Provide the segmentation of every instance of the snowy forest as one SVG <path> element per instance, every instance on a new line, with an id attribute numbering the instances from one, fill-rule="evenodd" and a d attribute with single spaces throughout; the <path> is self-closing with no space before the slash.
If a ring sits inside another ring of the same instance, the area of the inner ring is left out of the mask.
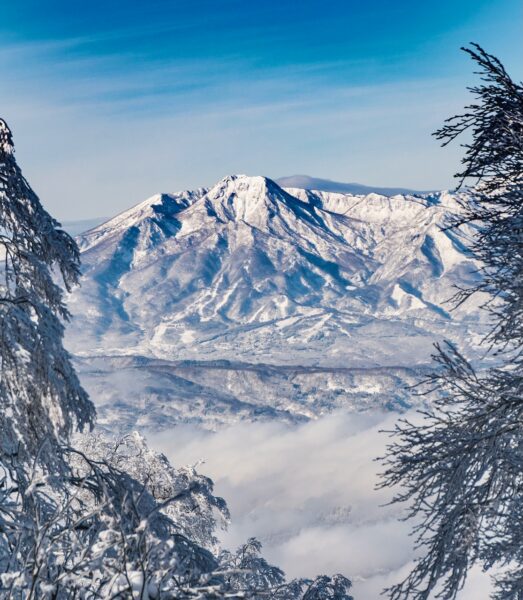
<path id="1" fill-rule="evenodd" d="M 230 519 L 227 501 L 215 494 L 213 481 L 194 467 L 172 465 L 164 455 L 150 448 L 144 436 L 136 431 L 117 436 L 98 426 L 95 406 L 81 384 L 63 340 L 70 315 L 65 298 L 78 284 L 81 276 L 80 251 L 75 241 L 45 209 L 16 162 L 12 132 L 6 122 L 0 119 L 0 241 L 2 256 L 1 278 L 0 407 L 0 597 L 7 599 L 207 599 L 352 600 L 351 574 L 323 574 L 314 578 L 287 578 L 282 569 L 264 558 L 262 543 L 252 536 L 237 548 L 224 548 L 218 536 Z M 465 49 L 479 71 L 480 82 L 470 91 L 475 99 L 461 115 L 450 118 L 434 135 L 445 145 L 463 139 L 464 157 L 457 178 L 462 190 L 460 209 L 444 226 L 452 231 L 467 227 L 474 232 L 467 250 L 480 265 L 477 284 L 456 290 L 452 303 L 457 307 L 481 292 L 490 330 L 481 340 L 482 358 L 470 363 L 458 345 L 437 339 L 433 368 L 428 376 L 407 390 L 408 396 L 424 398 L 415 421 L 400 418 L 393 429 L 382 433 L 390 438 L 387 454 L 379 459 L 382 473 L 379 488 L 393 490 L 393 501 L 405 507 L 419 555 L 409 575 L 383 592 L 390 600 L 458 599 L 471 568 L 476 565 L 493 575 L 496 600 L 523 600 L 523 242 L 523 85 L 512 80 L 499 60 L 475 44 Z"/>

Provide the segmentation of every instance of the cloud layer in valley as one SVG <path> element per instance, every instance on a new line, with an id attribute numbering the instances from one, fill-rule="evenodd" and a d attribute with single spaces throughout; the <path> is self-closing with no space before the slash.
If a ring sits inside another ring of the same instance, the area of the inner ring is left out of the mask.
<path id="1" fill-rule="evenodd" d="M 415 556 L 409 534 L 411 525 L 397 519 L 403 514 L 400 506 L 384 506 L 390 498 L 390 491 L 375 491 L 380 466 L 374 459 L 384 452 L 388 437 L 379 430 L 390 428 L 398 415 L 382 414 L 351 415 L 338 413 L 298 426 L 291 427 L 276 423 L 240 423 L 215 433 L 204 432 L 194 427 L 180 426 L 173 430 L 150 435 L 150 442 L 165 453 L 176 464 L 206 461 L 198 469 L 215 479 L 217 493 L 227 499 L 232 515 L 232 523 L 223 536 L 224 544 L 230 547 L 238 545 L 253 535 L 263 540 L 265 557 L 284 568 L 288 576 L 311 576 L 322 573 L 342 572 L 353 579 L 356 598 L 367 600 L 378 598 L 381 590 L 405 576 Z M 481 572 L 474 570 L 459 600 L 474 600 L 485 596 L 488 582 Z"/>

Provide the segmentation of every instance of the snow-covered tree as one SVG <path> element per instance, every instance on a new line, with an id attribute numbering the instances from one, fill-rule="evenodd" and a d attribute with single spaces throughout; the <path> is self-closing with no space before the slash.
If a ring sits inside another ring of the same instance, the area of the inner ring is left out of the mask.
<path id="1" fill-rule="evenodd" d="M 428 383 L 430 389 L 438 392 L 420 424 L 403 420 L 395 427 L 395 438 L 385 459 L 386 468 L 382 486 L 399 486 L 394 502 L 407 502 L 408 516 L 415 519 L 414 531 L 422 553 L 414 568 L 404 581 L 388 590 L 390 598 L 416 600 L 438 597 L 452 599 L 457 596 L 472 565 L 478 564 L 487 570 L 493 569 L 497 600 L 521 600 L 523 596 L 523 373 L 521 355 L 523 348 L 523 85 L 514 82 L 497 59 L 475 45 L 465 50 L 479 66 L 482 83 L 471 90 L 477 99 L 462 115 L 449 119 L 436 136 L 446 144 L 468 130 L 472 140 L 465 145 L 464 168 L 458 175 L 462 182 L 475 179 L 474 194 L 465 197 L 462 214 L 450 225 L 456 227 L 464 223 L 474 223 L 478 233 L 470 248 L 481 264 L 482 281 L 477 287 L 460 291 L 456 298 L 459 303 L 477 291 L 489 292 L 489 298 L 484 307 L 492 316 L 492 329 L 484 340 L 485 348 L 497 361 L 497 367 L 475 370 L 451 343 L 437 347 L 436 360 L 439 366 Z"/>
<path id="2" fill-rule="evenodd" d="M 180 532 L 208 550 L 215 551 L 219 548 L 216 536 L 216 529 L 226 527 L 229 519 L 229 513 L 225 500 L 212 494 L 214 485 L 212 480 L 198 473 L 194 467 L 184 467 L 174 468 L 163 454 L 156 453 L 148 447 L 144 438 L 136 431 L 119 438 L 111 439 L 96 433 L 79 435 L 75 439 L 75 446 L 92 459 L 104 461 L 113 468 L 125 473 L 143 486 L 158 503 L 163 506 L 162 512 L 172 519 Z M 174 497 L 178 498 L 175 503 L 168 500 Z"/>
<path id="3" fill-rule="evenodd" d="M 234 552 L 224 551 L 220 557 L 220 563 L 225 574 L 226 581 L 231 590 L 239 594 L 245 594 L 256 600 L 266 598 L 273 600 L 354 600 L 348 593 L 353 584 L 345 577 L 338 574 L 331 577 L 323 575 L 317 577 L 313 580 L 302 578 L 286 581 L 284 572 L 277 567 L 268 563 L 261 553 L 262 545 L 257 539 L 251 538 Z"/>
<path id="4" fill-rule="evenodd" d="M 16 600 L 54 599 L 59 600 L 129 599 L 144 600 L 223 599 L 349 600 L 350 581 L 340 576 L 286 582 L 282 571 L 263 560 L 260 544 L 252 539 L 236 553 L 219 552 L 215 528 L 228 520 L 226 502 L 213 494 L 213 482 L 190 468 L 174 469 L 164 456 L 150 450 L 141 436 L 134 433 L 112 441 L 97 433 L 72 436 L 73 431 L 94 424 L 95 409 L 80 385 L 68 355 L 63 346 L 63 321 L 69 317 L 57 279 L 61 278 L 67 290 L 79 279 L 79 256 L 77 246 L 44 209 L 22 174 L 14 159 L 11 133 L 5 122 L 0 119 L 0 243 L 2 263 L 0 275 L 0 597 Z"/>
<path id="5" fill-rule="evenodd" d="M 498 350 L 523 349 L 523 101 L 523 86 L 512 80 L 498 59 L 488 54 L 477 45 L 472 49 L 466 49 L 479 66 L 483 84 L 471 89 L 478 102 L 468 107 L 465 114 L 448 119 L 444 127 L 434 134 L 445 146 L 469 129 L 472 135 L 471 141 L 462 146 L 467 150 L 462 160 L 463 170 L 456 175 L 461 182 L 477 181 L 473 195 L 462 202 L 462 213 L 456 216 L 452 225 L 456 228 L 465 223 L 476 224 L 478 233 L 471 243 L 471 250 L 481 263 L 482 281 L 479 286 L 463 290 L 456 299 L 461 302 L 480 289 L 491 296 L 485 307 L 491 313 L 493 326 L 487 341 L 496 345 Z"/>
<path id="6" fill-rule="evenodd" d="M 63 320 L 69 317 L 63 301 L 62 290 L 53 277 L 53 272 L 59 275 L 67 289 L 77 282 L 79 271 L 79 254 L 75 242 L 44 209 L 16 163 L 11 132 L 4 120 L 0 119 L 0 367 L 0 459 L 9 461 L 15 456 L 17 466 L 35 459 L 38 453 L 43 462 L 56 460 L 54 452 L 56 445 L 67 439 L 75 426 L 82 427 L 92 424 L 94 417 L 94 408 L 80 384 L 62 343 L 63 333 Z"/>
<path id="7" fill-rule="evenodd" d="M 0 596 L 18 600 L 54 598 L 60 600 L 107 598 L 146 600 L 198 598 L 228 598 L 290 600 L 353 600 L 348 594 L 352 582 L 340 575 L 286 581 L 283 571 L 267 562 L 261 554 L 261 544 L 253 538 L 234 552 L 212 552 L 198 543 L 197 538 L 206 530 L 213 541 L 216 520 L 212 514 L 213 510 L 227 511 L 222 500 L 213 496 L 209 480 L 191 471 L 189 478 L 185 469 L 177 470 L 165 462 L 165 458 L 148 449 L 142 437 L 132 434 L 113 442 L 94 434 L 73 448 L 63 448 L 64 458 L 71 468 L 61 487 L 51 485 L 38 468 L 29 473 L 23 496 L 31 502 L 20 500 L 20 486 L 7 470 L 0 491 Z"/>
<path id="8" fill-rule="evenodd" d="M 10 476 L 6 477 L 5 497 L 0 499 L 0 597 L 20 600 L 54 598 L 61 600 L 107 598 L 128 598 L 138 600 L 184 598 L 223 598 L 228 587 L 218 569 L 218 561 L 213 555 L 181 532 L 178 526 L 166 513 L 165 508 L 191 493 L 192 489 L 183 489 L 159 504 L 147 488 L 123 470 L 116 469 L 103 460 L 91 458 L 78 449 L 64 448 L 64 457 L 70 465 L 70 470 L 61 487 L 51 485 L 36 470 L 29 476 L 29 483 L 20 499 L 20 488 Z"/>

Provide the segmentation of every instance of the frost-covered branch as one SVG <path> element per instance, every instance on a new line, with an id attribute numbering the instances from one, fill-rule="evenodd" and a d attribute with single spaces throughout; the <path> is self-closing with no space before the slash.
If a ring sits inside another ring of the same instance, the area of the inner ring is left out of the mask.
<path id="1" fill-rule="evenodd" d="M 457 597 L 472 565 L 479 564 L 485 569 L 496 568 L 497 591 L 494 597 L 499 600 L 521 600 L 523 596 L 523 375 L 521 357 L 523 346 L 523 86 L 512 81 L 499 61 L 475 44 L 468 52 L 478 65 L 483 83 L 471 90 L 478 100 L 462 115 L 449 119 L 436 136 L 446 144 L 470 128 L 473 140 L 466 147 L 460 181 L 476 178 L 475 194 L 464 196 L 463 212 L 451 226 L 474 222 L 478 230 L 470 248 L 481 263 L 482 283 L 457 295 L 458 302 L 479 291 L 488 292 L 490 298 L 484 307 L 492 316 L 492 328 L 484 343 L 497 359 L 499 366 L 476 371 L 453 345 L 436 346 L 437 369 L 427 383 L 429 390 L 438 391 L 430 408 L 420 414 L 420 422 L 400 421 L 392 433 L 393 440 L 384 459 L 385 470 L 381 485 L 397 490 L 393 502 L 407 503 L 407 517 L 414 520 L 414 534 L 421 555 L 414 568 L 404 581 L 388 590 L 391 600 L 424 600 L 435 596 L 449 600 Z"/>

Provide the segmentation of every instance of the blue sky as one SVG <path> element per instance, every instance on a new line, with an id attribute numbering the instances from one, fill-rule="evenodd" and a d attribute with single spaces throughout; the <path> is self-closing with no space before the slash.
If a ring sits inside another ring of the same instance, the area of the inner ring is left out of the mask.
<path id="1" fill-rule="evenodd" d="M 458 48 L 474 40 L 499 57 L 517 80 L 522 78 L 523 36 L 523 6 L 519 0 L 359 1 L 316 0 L 90 1 L 31 1 L 3 2 L 0 29 L 0 112 L 14 130 L 18 158 L 28 178 L 48 209 L 61 219 L 109 216 L 157 192 L 212 184 L 226 174 L 242 172 L 276 177 L 300 173 L 337 180 L 428 189 L 450 187 L 460 156 L 459 147 L 440 149 L 430 133 L 468 101 L 465 86 L 475 82 L 470 61 Z"/>

